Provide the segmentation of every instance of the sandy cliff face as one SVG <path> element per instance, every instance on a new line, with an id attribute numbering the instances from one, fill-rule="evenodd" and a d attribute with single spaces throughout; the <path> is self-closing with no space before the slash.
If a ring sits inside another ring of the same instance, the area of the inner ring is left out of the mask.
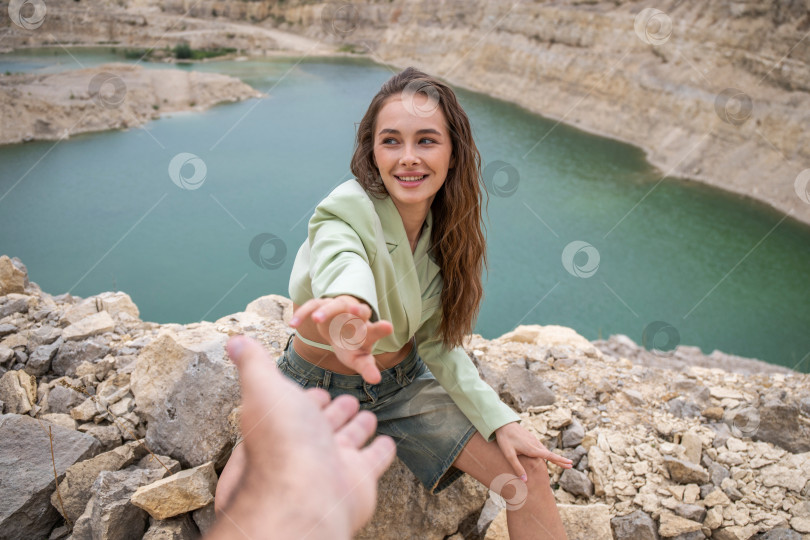
<path id="1" fill-rule="evenodd" d="M 555 2 L 355 2 L 323 20 L 319 5 L 285 1 L 282 14 L 310 37 L 356 44 L 377 60 L 399 67 L 413 65 L 456 84 L 516 103 L 545 116 L 642 147 L 663 175 L 693 178 L 764 201 L 802 221 L 810 222 L 810 196 L 807 191 L 810 162 L 810 64 L 810 12 L 807 1 L 700 2 L 573 1 Z M 661 12 L 643 11 L 653 6 Z"/>
<path id="2" fill-rule="evenodd" d="M 320 54 L 339 45 L 350 45 L 395 69 L 413 65 L 455 84 L 512 101 L 542 115 L 642 147 L 663 175 L 691 178 L 767 202 L 782 213 L 810 224 L 810 133 L 806 128 L 810 119 L 810 1 L 801 0 L 731 2 L 694 0 L 655 3 L 632 1 L 487 2 L 482 0 L 435 2 L 354 1 L 331 4 L 294 0 L 283 2 L 172 2 L 132 1 L 126 11 L 103 2 L 49 2 L 46 20 L 38 30 L 24 31 L 13 25 L 1 44 L 9 47 L 59 42 L 109 42 L 164 46 L 186 38 L 195 46 L 232 46 L 250 51 L 282 48 L 305 55 Z M 274 28 L 300 34 L 314 41 L 291 41 Z"/>

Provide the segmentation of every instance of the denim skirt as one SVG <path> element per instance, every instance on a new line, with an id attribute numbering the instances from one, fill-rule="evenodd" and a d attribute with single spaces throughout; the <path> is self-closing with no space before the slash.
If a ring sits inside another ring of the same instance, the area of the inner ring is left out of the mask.
<path id="1" fill-rule="evenodd" d="M 381 371 L 381 382 L 369 385 L 360 375 L 340 374 L 320 368 L 301 357 L 293 347 L 293 334 L 276 362 L 281 372 L 303 388 L 319 387 L 325 389 L 333 398 L 341 394 L 351 394 L 359 400 L 361 410 L 373 411 L 377 418 L 377 433 L 391 436 L 396 444 L 397 455 L 432 495 L 438 493 L 450 485 L 464 473 L 451 465 L 477 430 L 431 373 L 413 346 L 408 356 L 394 367 Z"/>

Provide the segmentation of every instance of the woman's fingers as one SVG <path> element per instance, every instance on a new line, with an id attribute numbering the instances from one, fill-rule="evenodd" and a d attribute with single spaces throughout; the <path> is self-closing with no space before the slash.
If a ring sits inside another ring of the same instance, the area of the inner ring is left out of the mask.
<path id="1" fill-rule="evenodd" d="M 570 468 L 573 466 L 573 462 L 568 458 L 559 455 L 551 452 L 546 449 L 545 448 L 544 453 L 541 457 L 546 460 L 551 461 L 561 467 L 566 468 Z"/>
<path id="2" fill-rule="evenodd" d="M 303 320 L 309 316 L 313 312 L 320 307 L 323 302 L 323 299 L 310 299 L 300 306 L 299 306 L 290 322 L 291 326 L 295 327 Z"/>
<path id="3" fill-rule="evenodd" d="M 377 367 L 375 358 L 370 354 L 365 354 L 355 358 L 354 365 L 354 369 L 362 376 L 364 380 L 370 384 L 378 384 L 381 380 L 381 373 L 378 367 Z"/>
<path id="4" fill-rule="evenodd" d="M 507 460 L 512 467 L 515 474 L 525 482 L 527 481 L 527 476 L 525 470 L 522 465 L 518 458 L 514 448 L 510 447 L 507 449 L 502 449 Z"/>

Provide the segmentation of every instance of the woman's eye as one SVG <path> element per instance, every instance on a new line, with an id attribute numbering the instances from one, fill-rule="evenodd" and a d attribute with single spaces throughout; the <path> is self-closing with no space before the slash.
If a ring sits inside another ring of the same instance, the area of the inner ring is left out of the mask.
<path id="1" fill-rule="evenodd" d="M 383 140 L 382 139 L 382 144 L 386 144 L 389 142 L 387 141 L 392 141 L 396 142 L 396 139 L 391 138 L 387 138 Z M 422 138 L 421 140 L 420 138 L 420 143 L 423 141 L 428 141 L 432 143 L 436 143 L 435 142 L 433 139 L 427 138 Z"/>

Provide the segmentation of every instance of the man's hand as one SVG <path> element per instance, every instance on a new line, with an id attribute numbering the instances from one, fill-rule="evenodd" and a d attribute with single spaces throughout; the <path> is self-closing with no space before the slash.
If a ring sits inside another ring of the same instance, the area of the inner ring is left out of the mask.
<path id="1" fill-rule="evenodd" d="M 332 298 L 311 299 L 299 306 L 290 322 L 291 326 L 295 328 L 308 317 L 314 322 L 323 340 L 332 345 L 338 360 L 358 373 L 370 384 L 380 383 L 381 375 L 372 352 L 377 341 L 393 332 L 393 325 L 388 321 L 381 320 L 375 323 L 369 322 L 372 312 L 369 306 L 355 297 L 348 295 L 342 295 Z"/>
<path id="2" fill-rule="evenodd" d="M 391 437 L 381 435 L 364 447 L 376 429 L 376 416 L 368 411 L 359 411 L 359 402 L 353 396 L 342 395 L 332 400 L 324 389 L 304 390 L 281 374 L 273 361 L 260 343 L 244 336 L 234 336 L 227 343 L 228 354 L 239 370 L 243 405 L 240 419 L 245 459 L 238 486 L 206 540 L 245 538 L 309 538 L 313 540 L 350 539 L 372 516 L 376 501 L 377 481 L 394 459 L 396 448 Z"/>

